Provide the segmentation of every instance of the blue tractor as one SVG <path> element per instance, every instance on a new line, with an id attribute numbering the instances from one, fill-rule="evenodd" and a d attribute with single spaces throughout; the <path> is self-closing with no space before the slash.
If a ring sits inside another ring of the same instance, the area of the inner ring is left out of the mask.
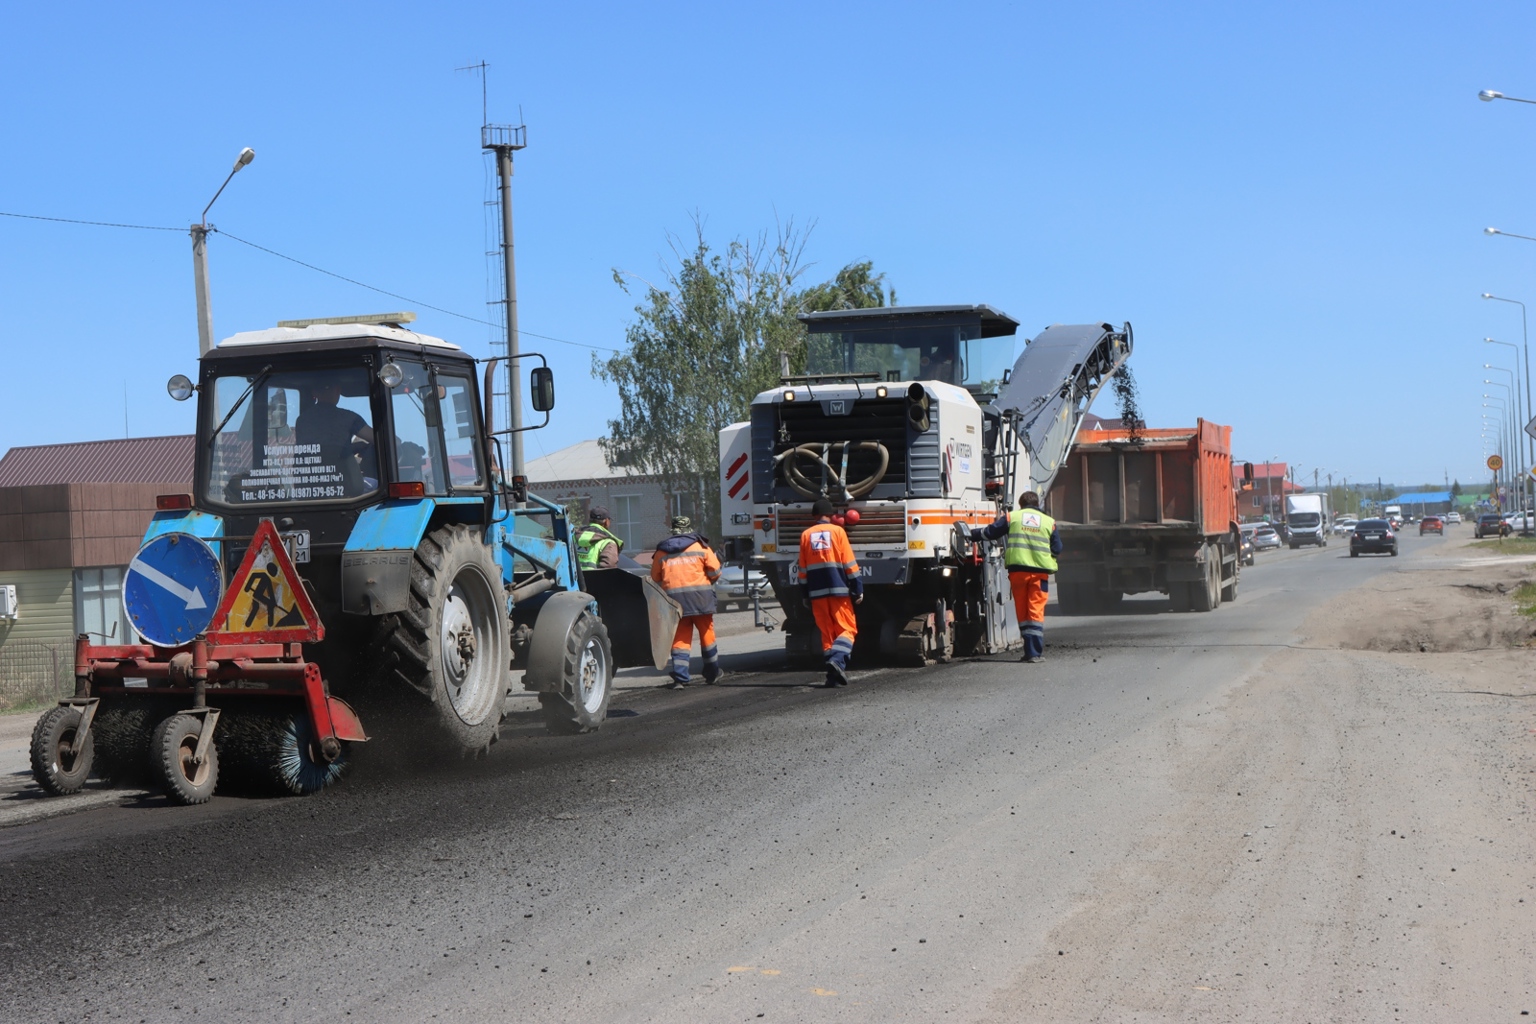
<path id="1" fill-rule="evenodd" d="M 378 317 L 294 322 L 230 337 L 202 357 L 198 382 L 179 375 L 168 385 L 173 398 L 199 397 L 194 493 L 164 496 L 123 585 L 128 615 L 141 642 L 102 646 L 86 635 L 76 642 L 76 694 L 41 717 L 31 743 L 34 774 L 46 791 L 76 792 L 91 773 L 119 779 L 153 775 L 177 803 L 199 803 L 212 796 L 221 772 L 241 787 L 312 793 L 340 775 L 352 743 L 373 737 L 434 757 L 482 754 L 495 740 L 511 687 L 537 692 L 547 728 L 560 734 L 594 731 L 606 716 L 616 664 L 656 664 L 652 638 L 666 633 L 666 599 L 637 574 L 602 582 L 603 604 L 583 590 L 566 511 L 501 474 L 501 431 L 492 428 L 486 404 L 494 362 L 484 368 L 485 390 L 479 389 L 476 361 L 453 344 L 408 329 L 409 313 Z M 530 375 L 531 405 L 546 415 L 554 403 L 554 375 L 542 364 Z M 616 645 L 602 613 L 615 621 Z"/>

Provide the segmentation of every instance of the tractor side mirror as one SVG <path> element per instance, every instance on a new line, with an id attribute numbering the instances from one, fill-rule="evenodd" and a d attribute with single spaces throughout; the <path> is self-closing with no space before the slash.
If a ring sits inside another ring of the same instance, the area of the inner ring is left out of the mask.
<path id="1" fill-rule="evenodd" d="M 532 408 L 538 412 L 546 413 L 553 409 L 555 402 L 554 373 L 548 366 L 543 366 L 532 369 L 530 377 L 530 400 Z"/>

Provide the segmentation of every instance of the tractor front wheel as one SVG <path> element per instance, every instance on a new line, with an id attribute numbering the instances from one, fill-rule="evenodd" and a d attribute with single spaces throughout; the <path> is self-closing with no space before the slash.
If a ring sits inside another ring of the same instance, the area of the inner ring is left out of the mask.
<path id="1" fill-rule="evenodd" d="M 557 734 L 578 734 L 596 730 L 604 720 L 612 690 L 613 662 L 606 628 L 600 619 L 589 611 L 584 611 L 576 618 L 567 635 L 561 674 L 561 689 L 557 692 L 540 692 L 539 698 L 547 730 Z"/>

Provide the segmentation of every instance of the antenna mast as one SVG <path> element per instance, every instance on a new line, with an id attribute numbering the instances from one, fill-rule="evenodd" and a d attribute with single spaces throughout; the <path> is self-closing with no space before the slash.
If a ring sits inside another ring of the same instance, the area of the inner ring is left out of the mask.
<path id="1" fill-rule="evenodd" d="M 488 119 L 487 62 L 483 61 L 458 69 L 478 72 L 482 80 L 482 150 L 494 152 L 497 165 L 504 304 L 506 334 L 505 341 L 507 384 L 507 426 L 513 429 L 508 438 L 511 451 L 510 477 L 524 476 L 524 453 L 521 429 L 523 421 L 520 379 L 518 322 L 511 183 L 513 172 L 513 152 L 526 147 L 526 125 L 492 125 Z"/>

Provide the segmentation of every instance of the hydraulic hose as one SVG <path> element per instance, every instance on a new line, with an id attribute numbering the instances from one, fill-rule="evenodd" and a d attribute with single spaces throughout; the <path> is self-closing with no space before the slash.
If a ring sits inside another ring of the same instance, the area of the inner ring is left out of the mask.
<path id="1" fill-rule="evenodd" d="M 824 486 L 814 482 L 803 473 L 797 463 L 798 459 L 807 459 L 821 467 L 823 480 L 834 483 L 841 489 L 845 498 L 862 498 L 871 492 L 883 479 L 890 465 L 890 452 L 882 443 L 877 441 L 808 443 L 786 450 L 774 458 L 776 466 L 782 467 L 782 477 L 795 492 L 803 497 L 813 499 L 824 495 Z M 846 481 L 848 456 L 854 452 L 876 452 L 879 461 L 877 468 L 865 478 L 851 484 Z M 834 452 L 842 457 L 833 458 Z"/>

